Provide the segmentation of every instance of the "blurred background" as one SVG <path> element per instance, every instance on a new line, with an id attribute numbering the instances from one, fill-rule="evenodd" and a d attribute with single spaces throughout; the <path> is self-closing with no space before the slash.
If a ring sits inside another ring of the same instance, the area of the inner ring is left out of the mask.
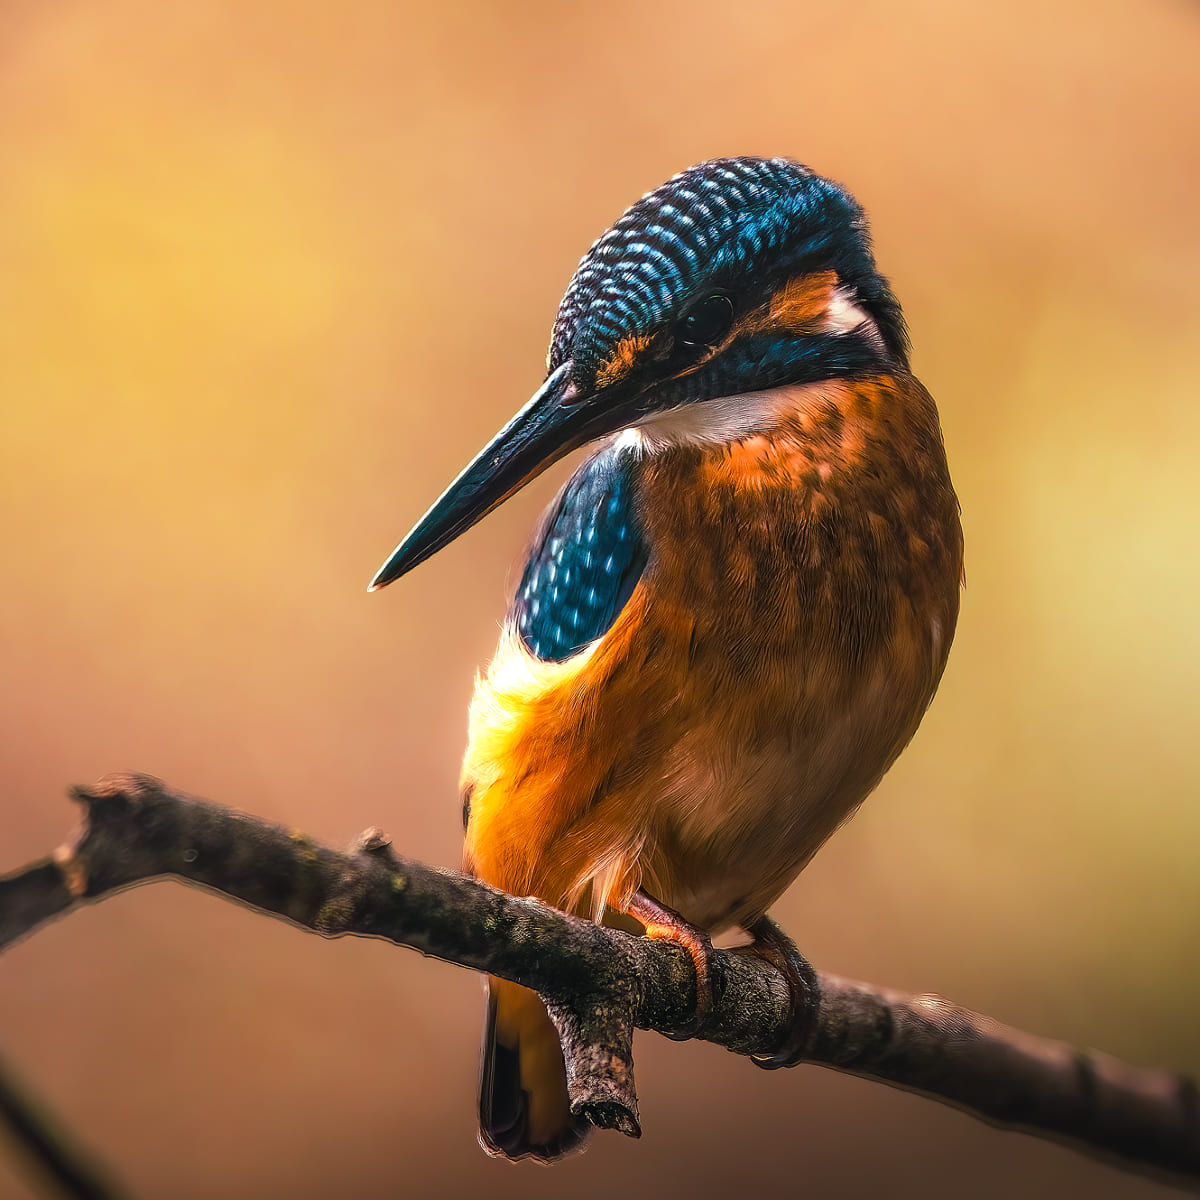
<path id="1" fill-rule="evenodd" d="M 1200 7 L 1180 0 L 860 3 L 418 4 L 119 0 L 6 0 L 0 10 L 0 680 L 0 871 L 49 852 L 74 821 L 64 788 L 127 768 L 341 843 L 379 823 L 406 855 L 456 867 L 461 843 L 456 781 L 474 672 L 489 656 L 527 531 L 570 465 L 539 482 L 397 587 L 369 597 L 364 585 L 411 522 L 540 381 L 550 321 L 579 255 L 629 203 L 682 167 L 717 154 L 788 154 L 849 185 L 872 215 L 879 257 L 911 320 L 917 370 L 939 402 L 966 527 L 968 584 L 950 669 L 919 735 L 875 795 L 777 906 L 776 915 L 821 968 L 902 988 L 937 991 L 1009 1023 L 1149 1064 L 1200 1071 L 1200 827 L 1197 698 L 1200 693 L 1200 336 Z M 201 893 L 158 883 L 69 917 L 0 959 L 0 1050 L 139 1197 L 437 1195 L 469 1188 L 493 1197 L 673 1197 L 792 1190 L 819 1197 L 1165 1196 L 1160 1187 L 884 1087 L 812 1067 L 769 1075 L 714 1047 L 638 1038 L 643 1140 L 597 1135 L 589 1153 L 551 1170 L 490 1162 L 476 1146 L 473 1113 L 481 991 L 472 974 L 373 942 L 324 942 Z M 0 1139 L 0 1195 L 36 1196 Z"/>

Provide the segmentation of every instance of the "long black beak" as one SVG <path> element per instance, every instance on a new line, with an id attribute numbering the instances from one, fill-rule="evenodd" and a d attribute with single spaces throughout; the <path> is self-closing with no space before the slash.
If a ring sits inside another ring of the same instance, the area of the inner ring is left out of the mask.
<path id="1" fill-rule="evenodd" d="M 579 396 L 569 378 L 572 365 L 568 360 L 551 373 L 537 393 L 470 463 L 407 535 L 376 574 L 368 590 L 385 587 L 454 540 L 560 458 L 586 442 L 622 427 L 628 420 L 626 404 L 605 404 L 601 412 L 593 398 Z"/>

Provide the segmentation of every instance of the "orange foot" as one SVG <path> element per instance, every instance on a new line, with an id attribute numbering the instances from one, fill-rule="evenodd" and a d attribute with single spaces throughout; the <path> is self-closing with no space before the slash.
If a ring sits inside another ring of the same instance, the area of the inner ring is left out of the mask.
<path id="1" fill-rule="evenodd" d="M 678 1040 L 690 1038 L 712 1011 L 712 991 L 709 964 L 709 958 L 712 948 L 710 939 L 703 931 L 689 923 L 676 912 L 639 890 L 632 898 L 627 911 L 643 925 L 645 936 L 652 938 L 665 938 L 684 946 L 692 959 L 696 973 L 697 993 L 695 1013 L 689 1029 L 673 1036 Z"/>

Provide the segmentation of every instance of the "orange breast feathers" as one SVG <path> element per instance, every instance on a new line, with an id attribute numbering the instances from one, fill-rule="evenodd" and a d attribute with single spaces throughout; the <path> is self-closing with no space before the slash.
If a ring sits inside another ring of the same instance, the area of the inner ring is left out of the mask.
<path id="1" fill-rule="evenodd" d="M 509 627 L 473 702 L 463 784 L 470 812 L 465 853 L 467 869 L 497 886 L 598 917 L 642 888 L 695 924 L 710 929 L 753 922 L 772 903 L 830 833 L 859 805 L 912 736 L 941 676 L 956 620 L 962 564 L 961 531 L 933 403 L 915 378 L 906 376 L 782 387 L 771 400 L 770 426 L 729 443 L 655 441 L 638 465 L 636 506 L 649 558 L 642 579 L 608 633 L 565 662 L 538 662 Z"/>

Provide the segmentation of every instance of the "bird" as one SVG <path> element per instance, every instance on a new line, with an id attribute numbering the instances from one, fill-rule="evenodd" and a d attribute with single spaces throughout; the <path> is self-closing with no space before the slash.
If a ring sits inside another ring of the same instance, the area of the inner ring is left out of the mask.
<path id="1" fill-rule="evenodd" d="M 372 580 L 372 591 L 393 582 L 466 531 L 552 464 L 583 446 L 588 452 L 538 523 L 489 668 L 477 681 L 462 772 L 465 871 L 511 894 L 536 896 L 568 912 L 682 941 L 697 964 L 697 1012 L 705 1005 L 707 946 L 720 931 L 742 930 L 794 979 L 802 961 L 767 912 L 829 836 L 859 807 L 915 733 L 942 677 L 958 617 L 964 542 L 936 404 L 910 369 L 910 341 L 900 304 L 876 265 L 865 212 L 845 188 L 791 158 L 726 157 L 691 166 L 640 198 L 586 252 L 568 285 L 553 324 L 544 383 L 421 518 Z M 491 977 L 481 1066 L 480 1143 L 492 1155 L 549 1162 L 584 1145 L 589 1127 L 570 1110 L 559 1038 L 536 994 Z"/>

